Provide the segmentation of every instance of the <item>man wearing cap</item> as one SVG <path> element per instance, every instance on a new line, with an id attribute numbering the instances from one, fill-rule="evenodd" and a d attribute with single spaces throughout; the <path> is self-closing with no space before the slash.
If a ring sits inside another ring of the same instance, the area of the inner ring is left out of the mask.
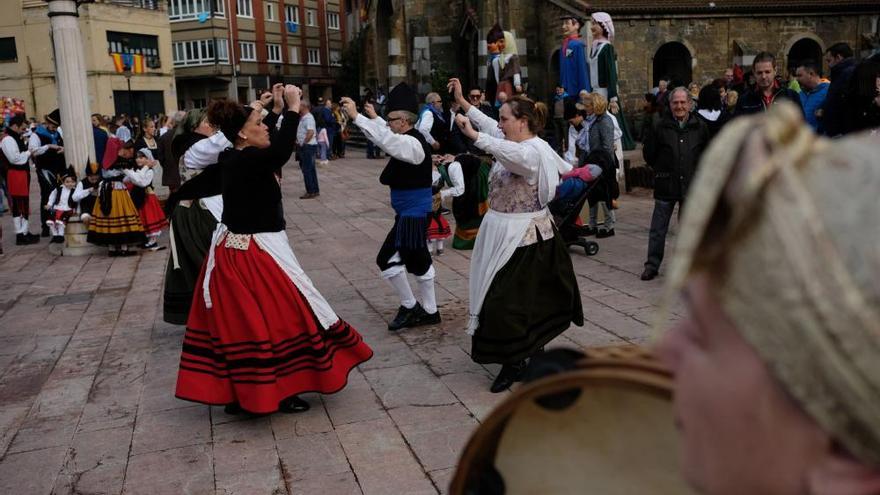
<path id="1" fill-rule="evenodd" d="M 341 98 L 343 109 L 351 120 L 362 129 L 367 138 L 391 157 L 380 177 L 380 182 L 390 188 L 392 206 L 395 211 L 395 221 L 377 256 L 377 262 L 383 277 L 395 288 L 401 302 L 397 315 L 388 327 L 392 332 L 402 328 L 439 323 L 441 319 L 436 303 L 434 284 L 435 272 L 427 245 L 427 215 L 432 209 L 432 149 L 423 136 L 414 126 L 418 118 L 418 96 L 407 83 L 401 83 L 389 93 L 387 105 L 387 122 L 377 115 L 371 104 L 364 104 L 365 116 L 358 113 L 354 102 L 349 98 Z M 418 303 L 407 278 L 407 271 L 417 279 L 421 299 Z"/>
<path id="2" fill-rule="evenodd" d="M 63 141 L 60 130 L 60 111 L 56 109 L 45 117 L 45 123 L 38 126 L 29 138 L 28 147 L 35 165 L 37 178 L 40 189 L 40 205 L 46 205 L 50 194 L 58 187 L 59 178 L 67 168 L 63 151 Z M 48 210 L 41 208 L 42 237 L 50 237 L 49 227 L 46 222 L 50 219 Z"/>
<path id="3" fill-rule="evenodd" d="M 681 437 L 680 452 L 683 475 L 698 492 L 711 495 L 744 494 L 802 495 L 866 495 L 880 493 L 880 249 L 880 204 L 875 197 L 880 186 L 880 169 L 876 165 L 877 136 L 861 135 L 832 142 L 815 136 L 794 104 L 786 103 L 773 106 L 767 113 L 730 122 L 704 156 L 683 220 L 669 277 L 668 296 L 683 294 L 685 315 L 658 341 L 656 353 L 674 374 L 674 412 Z"/>
<path id="4" fill-rule="evenodd" d="M 580 38 L 580 31 L 583 25 L 583 19 L 572 15 L 561 16 L 563 40 L 560 52 L 560 84 L 568 95 L 578 95 L 582 90 L 591 91 L 590 76 L 588 61 L 588 53 L 585 42 Z"/>

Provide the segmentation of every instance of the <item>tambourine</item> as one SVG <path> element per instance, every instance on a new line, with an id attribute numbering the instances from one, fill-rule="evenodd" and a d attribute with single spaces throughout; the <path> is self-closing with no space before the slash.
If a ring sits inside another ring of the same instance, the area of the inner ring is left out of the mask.
<path id="1" fill-rule="evenodd" d="M 450 487 L 450 495 L 642 495 L 685 495 L 693 493 L 681 476 L 678 461 L 678 439 L 672 411 L 672 376 L 645 350 L 636 346 L 617 346 L 589 350 L 572 369 L 525 384 L 493 410 L 472 436 L 464 449 Z"/>

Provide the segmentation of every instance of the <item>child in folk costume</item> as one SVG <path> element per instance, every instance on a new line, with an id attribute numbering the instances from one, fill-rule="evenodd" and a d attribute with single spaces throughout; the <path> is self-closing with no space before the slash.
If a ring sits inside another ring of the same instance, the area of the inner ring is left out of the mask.
<path id="1" fill-rule="evenodd" d="M 99 168 L 97 163 L 91 162 L 86 169 L 86 177 L 77 183 L 76 188 L 73 194 L 73 200 L 77 202 L 81 220 L 86 227 L 89 226 L 97 199 L 100 182 L 100 177 Z"/>
<path id="2" fill-rule="evenodd" d="M 227 101 L 214 101 L 208 111 L 209 118 L 234 145 L 219 155 L 223 202 L 222 220 L 213 235 L 208 256 L 198 281 L 184 339 L 176 390 L 177 398 L 214 405 L 225 405 L 227 413 L 248 412 L 258 414 L 303 412 L 310 406 L 297 395 L 308 392 L 335 393 L 345 386 L 350 370 L 372 357 L 372 352 L 355 329 L 338 317 L 304 272 L 291 249 L 285 229 L 281 191 L 276 174 L 292 155 L 299 120 L 301 91 L 297 86 L 273 87 L 273 99 L 285 101 L 283 116 L 273 111 L 263 120 L 259 101 L 246 108 Z M 272 128 L 281 116 L 281 128 L 270 138 L 267 126 Z"/>
<path id="3" fill-rule="evenodd" d="M 162 230 L 169 224 L 162 210 L 152 186 L 154 173 L 153 168 L 157 162 L 148 148 L 143 148 L 137 151 L 136 159 L 137 169 L 128 169 L 124 171 L 127 181 L 133 186 L 130 191 L 133 201 L 137 207 L 147 240 L 142 248 L 153 251 L 164 250 L 164 246 L 160 247 L 157 242 Z"/>
<path id="4" fill-rule="evenodd" d="M 445 161 L 449 163 L 436 163 L 432 175 L 433 184 L 432 189 L 433 193 L 432 210 L 429 214 L 428 235 L 429 249 L 436 255 L 442 255 L 444 251 L 444 240 L 451 235 L 451 229 L 446 219 L 441 213 L 443 204 L 450 198 L 460 197 L 464 192 L 465 188 L 461 165 L 450 155 L 435 158 L 439 161 Z"/>
<path id="5" fill-rule="evenodd" d="M 88 230 L 87 241 L 93 244 L 109 247 L 109 256 L 127 256 L 136 254 L 128 249 L 130 245 L 143 245 L 146 239 L 138 210 L 133 202 L 125 181 L 125 170 L 135 167 L 133 161 L 134 151 L 132 143 L 126 143 L 119 149 L 117 158 L 111 166 L 104 170 L 104 177 L 100 184 L 98 195 Z"/>
<path id="6" fill-rule="evenodd" d="M 477 147 L 493 155 L 496 160 L 489 178 L 489 210 L 483 219 L 471 259 L 469 285 L 469 310 L 468 333 L 472 335 L 471 357 L 475 362 L 503 364 L 490 389 L 493 393 L 502 391 L 520 379 L 527 359 L 572 325 L 583 326 L 583 312 L 578 286 L 568 251 L 554 224 L 547 205 L 554 197 L 560 176 L 572 169 L 538 134 L 543 130 L 547 108 L 523 96 L 516 96 L 500 108 L 500 123 L 482 113 L 463 98 L 460 81 L 452 78 L 448 86 L 467 115 L 456 117 L 464 136 L 474 140 Z"/>
<path id="7" fill-rule="evenodd" d="M 66 223 L 70 217 L 77 209 L 77 203 L 75 199 L 74 194 L 77 185 L 76 174 L 72 167 L 68 167 L 61 179 L 62 183 L 50 192 L 47 203 L 44 207 L 48 214 L 48 218 L 46 222 L 52 236 L 51 243 L 63 243 Z"/>

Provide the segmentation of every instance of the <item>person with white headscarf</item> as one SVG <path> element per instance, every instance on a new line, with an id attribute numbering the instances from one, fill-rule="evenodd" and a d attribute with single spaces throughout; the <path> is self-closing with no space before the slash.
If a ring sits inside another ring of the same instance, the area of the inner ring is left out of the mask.
<path id="1" fill-rule="evenodd" d="M 597 12 L 592 15 L 590 28 L 592 37 L 592 43 L 590 51 L 589 61 L 591 84 L 593 91 L 602 94 L 610 103 L 617 103 L 618 111 L 615 115 L 622 132 L 622 142 L 624 149 L 630 150 L 634 148 L 634 142 L 628 129 L 619 97 L 617 55 L 612 44 L 615 38 L 615 29 L 611 16 L 604 12 Z"/>
<path id="2" fill-rule="evenodd" d="M 804 122 L 800 108 L 785 102 L 756 117 L 737 119 L 725 127 L 703 157 L 684 215 L 669 279 L 667 296 L 684 295 L 684 317 L 662 335 L 655 351 L 674 374 L 674 409 L 681 436 L 682 473 L 697 491 L 704 494 L 865 495 L 880 493 L 880 226 L 878 137 L 865 134 L 834 141 L 816 136 Z"/>

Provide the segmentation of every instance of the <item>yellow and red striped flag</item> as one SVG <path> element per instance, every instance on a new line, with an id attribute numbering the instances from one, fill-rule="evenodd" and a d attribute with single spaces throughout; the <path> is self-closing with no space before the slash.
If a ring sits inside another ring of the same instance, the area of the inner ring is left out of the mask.
<path id="1" fill-rule="evenodd" d="M 145 73 L 145 60 L 143 55 L 139 54 L 134 54 L 131 69 L 132 73 Z"/>
<path id="2" fill-rule="evenodd" d="M 118 73 L 122 73 L 125 69 L 123 61 L 122 54 L 118 53 L 111 53 L 112 58 L 115 70 Z"/>

